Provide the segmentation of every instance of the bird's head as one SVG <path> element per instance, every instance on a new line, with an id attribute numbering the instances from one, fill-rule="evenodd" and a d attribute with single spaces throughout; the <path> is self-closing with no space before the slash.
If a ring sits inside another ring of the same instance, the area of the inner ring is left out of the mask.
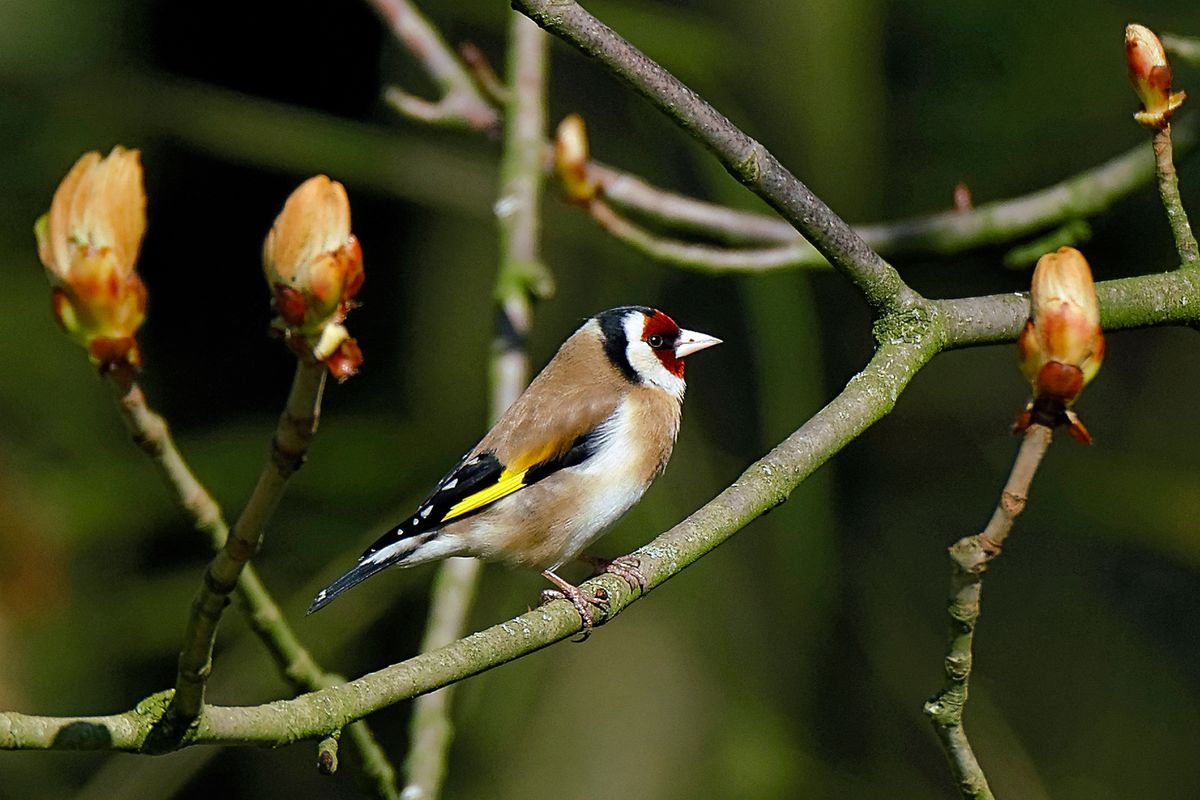
<path id="1" fill-rule="evenodd" d="M 706 334 L 681 328 L 670 316 L 656 309 L 640 306 L 624 306 L 604 311 L 596 316 L 604 339 L 605 352 L 626 378 L 633 382 L 654 385 L 680 397 L 684 388 L 684 358 L 696 352 L 721 343 L 720 339 Z"/>

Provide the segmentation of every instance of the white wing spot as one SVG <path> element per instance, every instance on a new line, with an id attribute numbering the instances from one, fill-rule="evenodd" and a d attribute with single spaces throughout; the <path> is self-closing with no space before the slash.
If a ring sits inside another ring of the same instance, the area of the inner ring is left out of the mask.
<path id="1" fill-rule="evenodd" d="M 432 512 L 433 508 L 430 504 L 421 509 L 420 514 L 420 518 L 428 518 L 429 514 Z"/>
<path id="2" fill-rule="evenodd" d="M 458 483 L 457 478 L 452 478 L 445 482 L 442 487 L 442 490 L 450 490 L 454 488 Z M 471 463 L 475 463 L 473 460 Z"/>

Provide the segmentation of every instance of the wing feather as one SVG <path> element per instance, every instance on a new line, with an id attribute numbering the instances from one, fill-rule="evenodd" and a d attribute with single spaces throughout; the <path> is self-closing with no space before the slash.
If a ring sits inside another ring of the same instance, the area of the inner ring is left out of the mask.
<path id="1" fill-rule="evenodd" d="M 403 540 L 436 530 L 447 523 L 464 519 L 562 469 L 578 465 L 590 457 L 603 439 L 606 422 L 613 416 L 629 387 L 602 352 L 602 341 L 593 322 L 576 332 L 512 406 L 505 412 L 489 434 L 443 478 L 414 514 L 370 547 L 364 557 Z"/>

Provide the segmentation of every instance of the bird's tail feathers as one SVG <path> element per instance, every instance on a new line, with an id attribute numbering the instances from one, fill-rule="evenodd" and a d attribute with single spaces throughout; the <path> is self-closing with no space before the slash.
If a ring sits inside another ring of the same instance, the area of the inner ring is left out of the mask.
<path id="1" fill-rule="evenodd" d="M 399 539 L 382 548 L 369 550 L 363 555 L 355 566 L 316 595 L 306 613 L 311 614 L 319 610 L 341 594 L 385 568 L 403 562 L 421 542 L 417 537 Z"/>

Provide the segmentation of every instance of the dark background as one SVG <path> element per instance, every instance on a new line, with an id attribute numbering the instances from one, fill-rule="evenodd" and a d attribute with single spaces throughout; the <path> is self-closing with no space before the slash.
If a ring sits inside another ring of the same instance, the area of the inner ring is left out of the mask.
<path id="1" fill-rule="evenodd" d="M 327 393 L 321 433 L 269 531 L 258 568 L 324 666 L 354 676 L 415 653 L 433 567 L 384 573 L 314 618 L 302 617 L 309 597 L 414 502 L 485 429 L 498 142 L 398 120 L 378 99 L 389 82 L 429 96 L 433 87 L 363 3 L 14 0 L 0 6 L 0 709 L 56 714 L 114 713 L 171 684 L 185 615 L 208 553 L 125 433 L 106 386 L 54 324 L 31 230 L 72 161 L 87 149 L 142 148 L 150 224 L 139 267 L 150 291 L 144 382 L 152 404 L 169 418 L 187 459 L 233 518 L 249 493 L 291 376 L 292 358 L 266 335 L 269 303 L 259 261 L 262 237 L 291 189 L 318 171 L 346 183 L 366 261 L 364 304 L 348 321 L 366 354 L 363 374 Z M 944 354 L 918 376 L 893 413 L 797 490 L 790 501 L 579 646 L 561 645 L 461 685 L 447 797 L 951 797 L 956 793 L 920 705 L 940 684 L 948 544 L 986 521 L 1018 444 L 1006 431 L 1027 392 L 1008 346 Z M 1123 68 L 1122 27 L 1134 19 L 1161 30 L 1200 34 L 1195 2 L 755 2 L 608 0 L 588 6 L 742 125 L 851 222 L 889 219 L 947 208 L 955 182 L 967 181 L 978 202 L 1027 193 L 1144 142 Z M 1055 443 L 1003 558 L 988 572 L 968 727 L 998 795 L 1025 798 L 1184 798 L 1198 795 L 1200 470 L 1195 396 L 1200 370 L 1194 331 L 1157 330 L 1111 335 L 1107 363 L 1078 406 L 1097 444 Z M 539 366 L 584 316 L 620 303 L 650 303 L 727 343 L 693 361 L 686 419 L 673 467 L 598 549 L 624 553 L 686 516 L 832 397 L 870 356 L 869 318 L 846 282 L 828 271 L 717 279 L 659 265 L 615 242 L 549 191 L 545 211 L 545 259 L 559 283 L 556 298 L 539 306 L 529 350 Z M 271 750 L 197 748 L 167 757 L 0 753 L 0 798 L 299 797 L 356 797 L 350 773 L 317 777 L 313 745 Z M 762 207 L 681 131 L 591 63 L 557 42 L 551 47 L 550 117 L 584 113 L 597 157 L 675 189 L 747 208 Z M 1145 186 L 1096 221 L 1085 251 L 1099 279 L 1170 269 L 1176 260 L 1154 189 Z M 906 279 L 932 297 L 1027 289 L 1028 273 L 1004 269 L 1001 248 L 948 258 L 896 260 Z M 274 666 L 234 612 L 222 627 L 212 701 L 254 704 L 287 694 Z M 502 66 L 507 6 L 435 1 L 422 4 L 451 41 L 472 40 Z M 525 610 L 543 586 L 539 576 L 488 568 L 471 624 L 482 628 Z M 371 718 L 397 763 L 406 750 L 407 703 Z M 1200 214 L 1200 161 L 1181 167 L 1184 201 Z M 1176 84 L 1200 98 L 1198 72 L 1178 64 Z"/>

